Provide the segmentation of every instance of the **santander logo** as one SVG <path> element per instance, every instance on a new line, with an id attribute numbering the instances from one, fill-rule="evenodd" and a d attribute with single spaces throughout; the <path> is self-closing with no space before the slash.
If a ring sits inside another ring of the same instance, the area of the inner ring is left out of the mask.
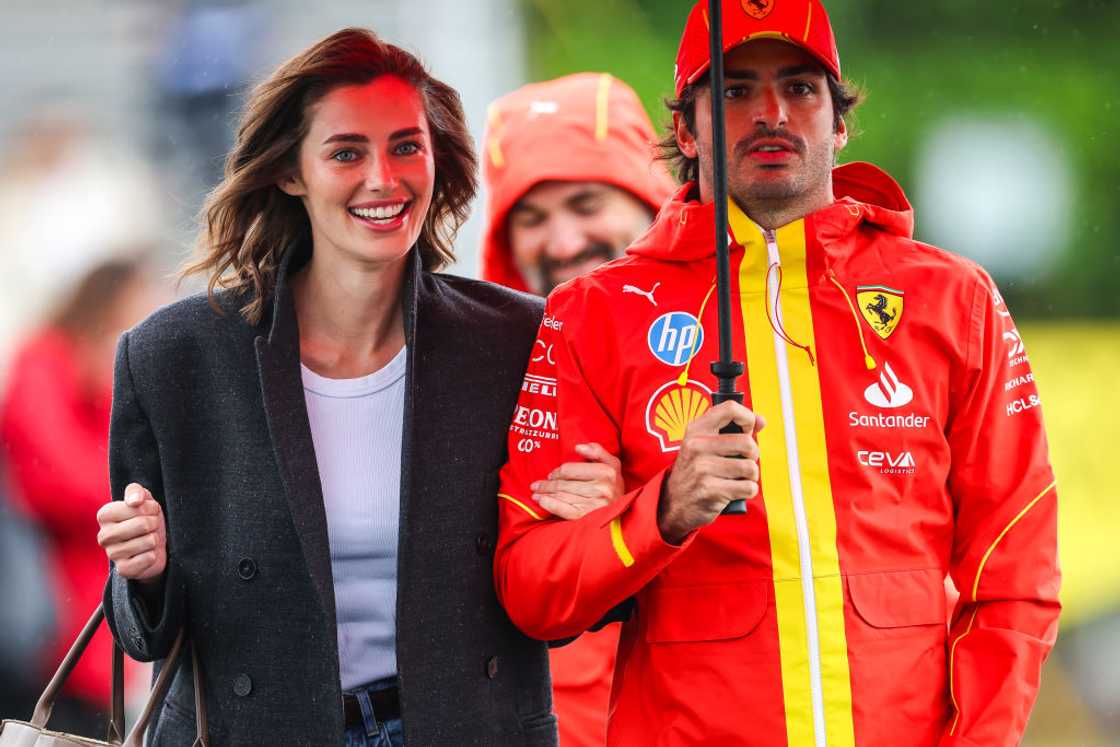
<path id="1" fill-rule="evenodd" d="M 913 399 L 913 392 L 911 388 L 901 382 L 891 367 L 889 363 L 886 363 L 878 381 L 867 387 L 864 393 L 865 398 L 870 404 L 883 408 L 897 408 L 909 404 Z"/>

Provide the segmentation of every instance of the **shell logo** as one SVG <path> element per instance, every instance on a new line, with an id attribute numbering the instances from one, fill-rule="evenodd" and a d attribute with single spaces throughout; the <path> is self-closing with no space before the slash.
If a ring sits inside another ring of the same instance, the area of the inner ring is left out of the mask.
<path id="1" fill-rule="evenodd" d="M 645 419 L 647 431 L 658 440 L 662 452 L 671 452 L 678 451 L 688 425 L 711 407 L 711 390 L 703 384 L 690 379 L 683 385 L 675 379 L 660 387 L 652 394 L 647 403 Z"/>

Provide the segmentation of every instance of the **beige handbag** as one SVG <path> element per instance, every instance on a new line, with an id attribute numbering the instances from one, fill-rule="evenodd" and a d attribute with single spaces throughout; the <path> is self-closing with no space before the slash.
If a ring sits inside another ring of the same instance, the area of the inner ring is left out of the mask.
<path id="1" fill-rule="evenodd" d="M 107 742 L 51 731 L 46 727 L 56 699 L 63 685 L 104 619 L 103 607 L 99 605 L 66 656 L 37 703 L 31 721 L 5 720 L 0 725 L 0 747 L 142 747 L 144 737 L 156 704 L 162 700 L 170 684 L 184 641 L 184 633 L 180 632 L 153 686 L 147 703 L 137 722 L 125 739 L 124 735 L 124 699 L 123 654 L 120 648 L 114 644 L 112 683 L 112 700 Z M 197 735 L 193 747 L 205 747 L 209 744 L 207 722 L 198 661 L 192 647 Z"/>

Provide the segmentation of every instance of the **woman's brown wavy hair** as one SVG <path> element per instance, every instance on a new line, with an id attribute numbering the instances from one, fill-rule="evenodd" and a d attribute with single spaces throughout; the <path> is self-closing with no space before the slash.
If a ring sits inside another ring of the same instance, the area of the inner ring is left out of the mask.
<path id="1" fill-rule="evenodd" d="M 309 128 L 308 109 L 334 88 L 345 85 L 363 84 L 383 75 L 394 75 L 414 86 L 423 99 L 433 144 L 435 179 L 432 201 L 416 245 L 425 269 L 436 270 L 455 259 L 451 245 L 477 190 L 477 159 L 459 95 L 454 89 L 431 76 L 417 57 L 361 28 L 345 28 L 320 41 L 286 62 L 251 92 L 244 109 L 233 148 L 226 158 L 223 179 L 206 198 L 201 214 L 202 227 L 196 241 L 201 258 L 183 268 L 182 275 L 207 274 L 211 303 L 217 307 L 214 295 L 217 288 L 231 289 L 245 301 L 240 311 L 252 325 L 260 321 L 265 300 L 275 287 L 277 268 L 284 253 L 302 242 L 310 243 L 310 222 L 300 199 L 283 193 L 276 185 L 298 168 L 299 147 Z"/>

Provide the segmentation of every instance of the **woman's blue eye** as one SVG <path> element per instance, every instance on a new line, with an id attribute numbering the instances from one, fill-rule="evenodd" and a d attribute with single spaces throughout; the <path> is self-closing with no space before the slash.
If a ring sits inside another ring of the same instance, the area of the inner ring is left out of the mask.
<path id="1" fill-rule="evenodd" d="M 357 159 L 357 154 L 355 151 L 347 149 L 335 153 L 332 157 L 334 160 L 342 162 L 350 162 Z"/>
<path id="2" fill-rule="evenodd" d="M 421 147 L 418 143 L 412 142 L 405 142 L 397 146 L 396 150 L 399 155 L 413 155 L 421 151 Z"/>

